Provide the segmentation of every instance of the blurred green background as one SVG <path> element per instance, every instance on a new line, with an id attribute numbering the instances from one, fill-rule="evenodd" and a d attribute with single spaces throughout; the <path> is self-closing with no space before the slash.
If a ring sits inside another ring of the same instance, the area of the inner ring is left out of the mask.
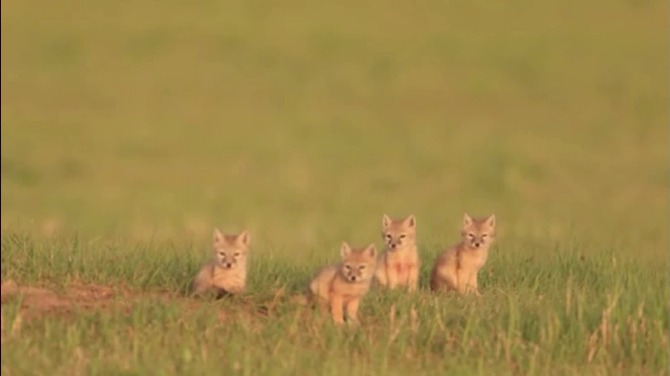
<path id="1" fill-rule="evenodd" d="M 476 215 L 497 214 L 502 239 L 538 240 L 584 233 L 597 244 L 623 244 L 630 254 L 668 255 L 668 121 L 668 3 L 664 1 L 507 1 L 351 1 L 329 2 L 289 1 L 146 1 L 92 2 L 30 0 L 2 2 L 2 230 L 27 229 L 46 236 L 74 231 L 87 236 L 132 239 L 169 239 L 207 244 L 213 225 L 230 232 L 249 227 L 258 250 L 300 252 L 316 244 L 338 246 L 341 239 L 363 244 L 378 239 L 382 213 L 398 216 L 417 214 L 421 242 L 444 245 L 456 241 L 463 211 Z"/>

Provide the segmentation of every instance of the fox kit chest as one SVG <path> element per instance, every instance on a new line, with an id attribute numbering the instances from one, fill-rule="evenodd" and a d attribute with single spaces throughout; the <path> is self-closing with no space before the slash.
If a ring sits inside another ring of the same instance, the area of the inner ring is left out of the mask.
<path id="1" fill-rule="evenodd" d="M 480 249 L 478 250 L 465 251 L 460 253 L 459 262 L 461 268 L 473 268 L 478 269 L 482 267 L 486 263 L 488 256 L 488 249 Z"/>
<path id="2" fill-rule="evenodd" d="M 218 268 L 214 268 L 212 279 L 213 285 L 219 288 L 230 291 L 243 289 L 245 285 L 245 279 L 246 275 L 245 270 L 241 268 L 239 269 L 229 270 Z"/>
<path id="3" fill-rule="evenodd" d="M 411 272 L 416 266 L 415 262 L 409 261 L 398 261 L 390 263 L 389 267 L 393 273 L 397 274 L 400 279 L 404 279 L 408 277 Z"/>
<path id="4" fill-rule="evenodd" d="M 359 298 L 366 293 L 369 288 L 369 283 L 349 283 L 341 279 L 336 277 L 333 281 L 330 287 L 330 293 L 333 295 L 338 295 L 344 299 L 345 301 Z"/>
<path id="5" fill-rule="evenodd" d="M 386 262 L 389 268 L 393 269 L 396 273 L 401 273 L 405 272 L 413 267 L 417 265 L 418 254 L 415 248 L 406 249 L 397 251 L 386 251 Z"/>

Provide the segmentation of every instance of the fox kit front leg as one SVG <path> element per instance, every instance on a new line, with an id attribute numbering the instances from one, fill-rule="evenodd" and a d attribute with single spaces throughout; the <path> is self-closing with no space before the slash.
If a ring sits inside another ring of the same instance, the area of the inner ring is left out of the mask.
<path id="1" fill-rule="evenodd" d="M 346 305 L 346 309 L 348 320 L 349 320 L 353 323 L 357 324 L 359 322 L 358 317 L 357 315 L 360 301 L 360 298 L 359 298 L 348 301 Z"/>
<path id="2" fill-rule="evenodd" d="M 332 297 L 330 303 L 331 307 L 331 314 L 334 321 L 338 326 L 344 324 L 343 301 L 342 297 L 337 295 Z"/>
<path id="3" fill-rule="evenodd" d="M 477 296 L 481 296 L 480 292 L 478 290 L 478 284 L 477 277 L 478 273 L 476 272 L 472 272 L 469 277 L 467 283 L 467 291 L 473 293 Z"/>
<path id="4" fill-rule="evenodd" d="M 476 289 L 476 276 L 474 277 L 475 281 L 475 286 L 472 285 L 473 281 L 473 273 L 471 272 L 467 273 L 462 270 L 458 270 L 457 289 L 460 294 L 465 295 L 471 293 L 477 294 Z"/>
<path id="5" fill-rule="evenodd" d="M 467 291 L 467 285 L 469 277 L 462 269 L 457 269 L 456 273 L 455 284 L 456 289 L 459 294 L 465 294 Z"/>
<path id="6" fill-rule="evenodd" d="M 394 263 L 389 263 L 388 266 L 387 271 L 388 269 L 387 276 L 387 284 L 390 289 L 393 289 L 397 287 L 399 283 L 399 271 L 398 264 Z"/>

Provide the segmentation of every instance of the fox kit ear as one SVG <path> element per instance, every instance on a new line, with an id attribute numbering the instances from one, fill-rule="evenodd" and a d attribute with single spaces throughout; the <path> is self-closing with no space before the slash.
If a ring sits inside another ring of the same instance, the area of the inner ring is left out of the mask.
<path id="1" fill-rule="evenodd" d="M 405 219 L 404 223 L 410 227 L 415 227 L 416 225 L 416 219 L 414 215 L 413 214 L 409 216 Z"/>
<path id="2" fill-rule="evenodd" d="M 249 245 L 250 241 L 250 236 L 247 230 L 245 230 L 238 234 L 237 238 L 237 242 L 245 247 Z"/>
<path id="3" fill-rule="evenodd" d="M 374 243 L 371 243 L 366 249 L 366 251 L 367 255 L 371 258 L 375 258 L 377 254 L 377 251 L 375 246 Z"/>
<path id="4" fill-rule="evenodd" d="M 213 242 L 215 245 L 220 244 L 224 241 L 224 236 L 218 228 L 215 228 L 213 234 Z"/>
<path id="5" fill-rule="evenodd" d="M 468 213 L 464 213 L 463 222 L 463 227 L 467 227 L 473 224 L 473 220 L 472 219 Z"/>
<path id="6" fill-rule="evenodd" d="M 346 241 L 342 243 L 340 251 L 340 254 L 342 258 L 345 258 L 351 254 L 352 250 L 349 244 Z"/>
<path id="7" fill-rule="evenodd" d="M 492 228 L 496 226 L 496 219 L 495 214 L 493 214 L 486 220 L 486 224 L 490 227 L 492 227 Z"/>
<path id="8" fill-rule="evenodd" d="M 392 222 L 392 220 L 388 215 L 384 214 L 382 224 L 384 228 L 386 228 L 390 226 Z"/>

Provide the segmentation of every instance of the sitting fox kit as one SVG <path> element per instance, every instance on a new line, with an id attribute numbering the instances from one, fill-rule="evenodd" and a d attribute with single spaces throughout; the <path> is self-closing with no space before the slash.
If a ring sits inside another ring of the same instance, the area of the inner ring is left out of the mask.
<path id="1" fill-rule="evenodd" d="M 309 287 L 312 297 L 317 299 L 319 305 L 329 304 L 333 321 L 339 325 L 344 324 L 344 313 L 346 309 L 347 320 L 355 323 L 359 321 L 357 314 L 361 298 L 368 292 L 375 271 L 377 260 L 377 252 L 373 243 L 364 248 L 352 249 L 348 243 L 344 242 L 340 249 L 341 262 L 337 264 L 328 266 L 320 270 L 312 280 Z"/>
<path id="2" fill-rule="evenodd" d="M 386 248 L 380 257 L 380 261 L 375 275 L 376 279 L 380 285 L 393 289 L 398 286 L 407 286 L 409 291 L 416 291 L 418 284 L 420 263 L 418 250 L 416 244 L 416 220 L 413 214 L 404 219 L 400 220 L 393 220 L 388 215 L 384 215 L 382 223 L 382 235 Z"/>
<path id="3" fill-rule="evenodd" d="M 430 281 L 431 290 L 448 292 L 453 290 L 462 294 L 473 293 L 478 296 L 480 295 L 478 288 L 477 278 L 479 270 L 484 266 L 487 260 L 489 249 L 495 237 L 496 215 L 481 219 L 475 219 L 465 213 L 461 233 L 462 242 L 448 249 L 438 256 L 432 271 Z"/>
<path id="4" fill-rule="evenodd" d="M 250 240 L 249 234 L 246 230 L 236 235 L 225 235 L 215 228 L 213 239 L 213 259 L 201 269 L 194 280 L 192 288 L 195 295 L 200 295 L 212 290 L 217 291 L 217 298 L 227 294 L 238 294 L 244 291 L 246 287 L 246 281 L 247 267 L 246 263 Z"/>

